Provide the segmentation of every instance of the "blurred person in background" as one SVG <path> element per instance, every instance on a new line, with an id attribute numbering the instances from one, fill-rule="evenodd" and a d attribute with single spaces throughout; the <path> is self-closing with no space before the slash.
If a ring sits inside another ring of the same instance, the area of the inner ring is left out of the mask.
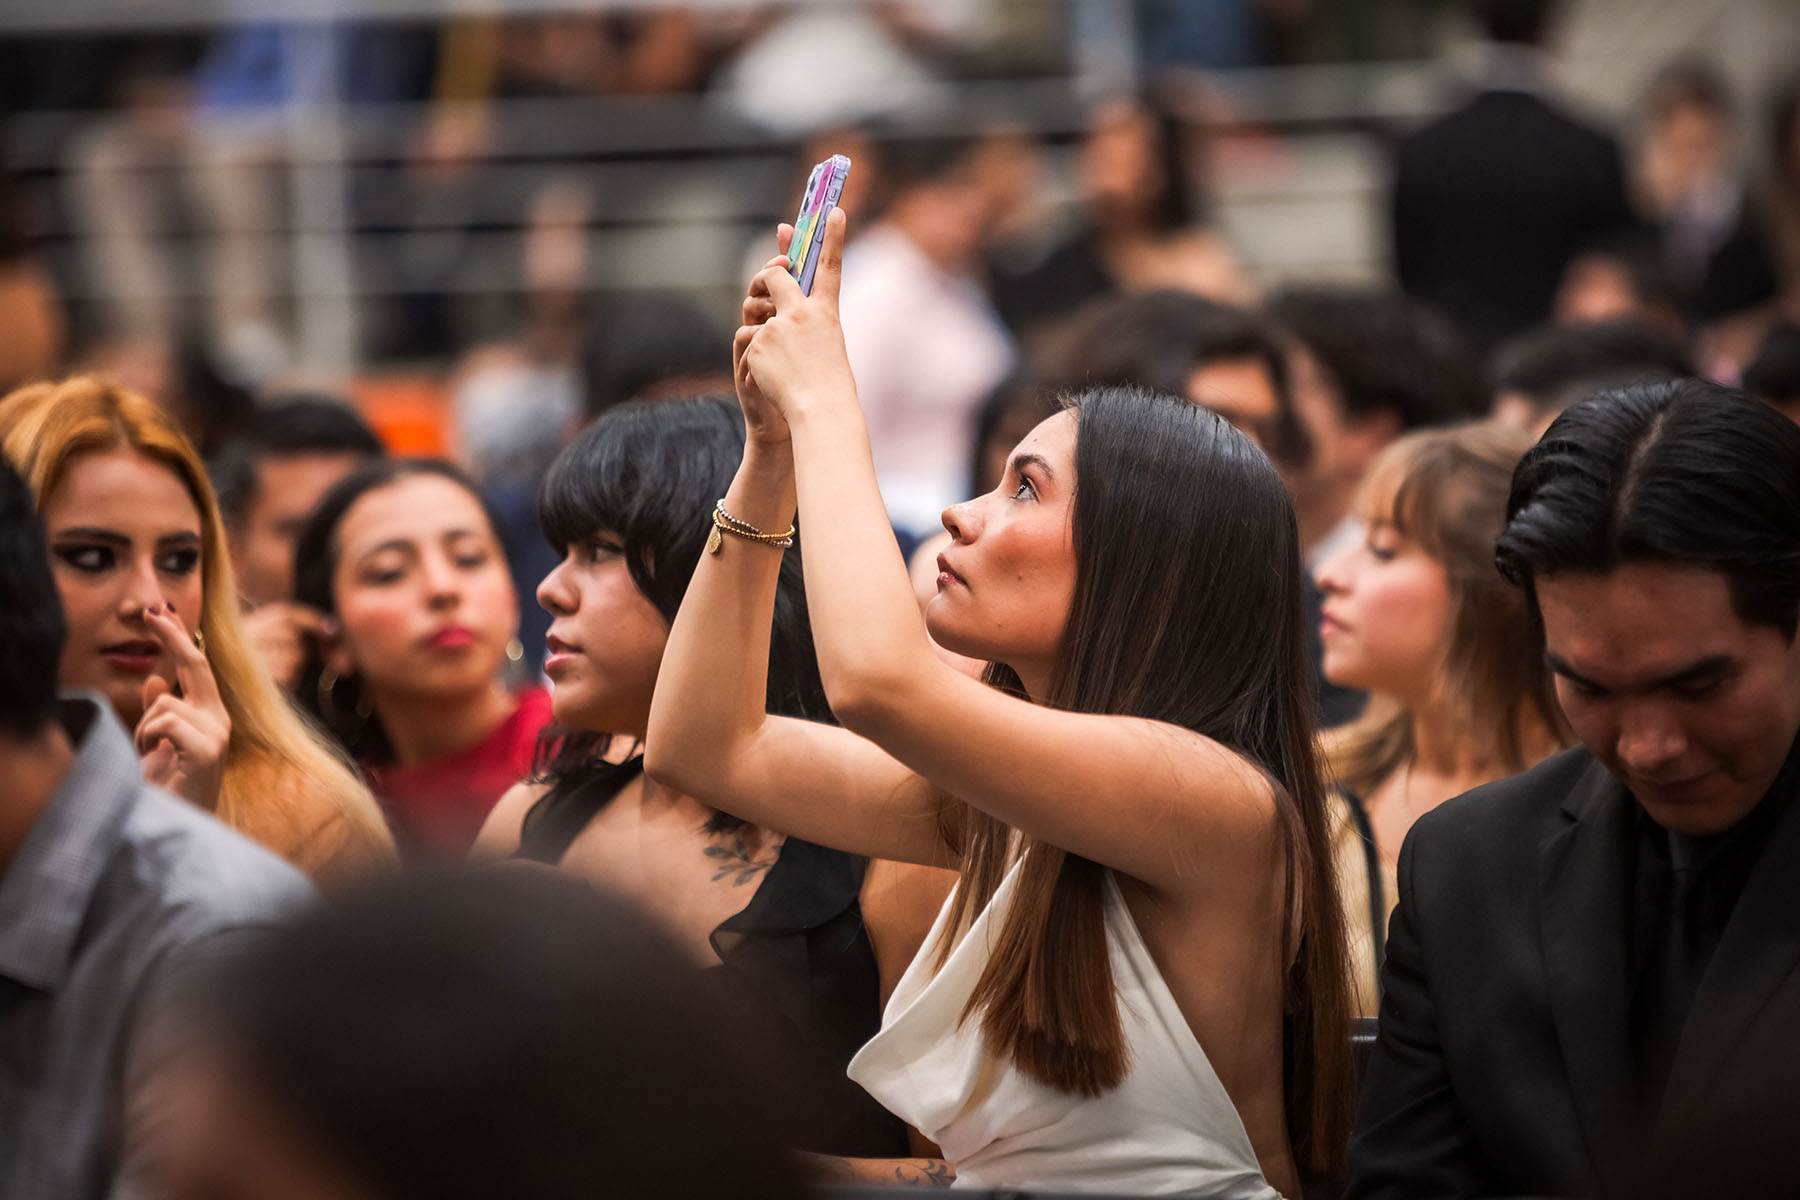
<path id="1" fill-rule="evenodd" d="M 1097 300 L 1073 317 L 1059 338 L 1054 352 L 1044 356 L 1042 371 L 1052 387 L 1066 389 L 1133 384 L 1180 396 L 1214 411 L 1238 428 L 1279 465 L 1304 463 L 1311 450 L 1290 398 L 1287 358 L 1280 334 L 1267 320 L 1249 310 L 1221 304 L 1181 290 L 1160 290 Z"/>
<path id="2" fill-rule="evenodd" d="M 273 400 L 255 411 L 244 430 L 226 443 L 208 462 L 208 471 L 223 518 L 244 612 L 244 635 L 285 691 L 295 690 L 307 640 L 325 633 L 324 616 L 294 601 L 293 572 L 295 542 L 309 514 L 326 491 L 365 460 L 385 454 L 381 441 L 347 402 L 333 396 L 296 394 Z"/>
<path id="3" fill-rule="evenodd" d="M 541 872 L 414 874 L 292 920 L 217 977 L 175 1081 L 177 1100 L 164 1137 L 167 1195 L 260 1200 L 488 1200 L 505 1195 L 547 1200 L 650 1196 L 665 1200 L 791 1200 L 804 1190 L 788 1154 L 796 1069 L 766 1053 L 759 1029 L 702 978 L 664 934 L 624 902 Z"/>
<path id="4" fill-rule="evenodd" d="M 53 370 L 60 363 L 66 339 L 66 320 L 63 305 L 47 265 L 31 246 L 33 232 L 22 196 L 21 180 L 16 173 L 0 165 L 0 328 L 6 331 L 0 342 L 0 394 Z M 7 133 L 7 125 L 0 119 L 0 135 Z"/>
<path id="5" fill-rule="evenodd" d="M 328 633 L 312 641 L 296 698 L 365 770 L 408 859 L 461 858 L 498 798 L 528 772 L 539 732 L 550 719 L 550 696 L 536 684 L 514 691 L 523 652 L 517 639 L 518 605 L 502 544 L 476 484 L 451 463 L 423 459 L 384 459 L 367 462 L 331 488 L 312 511 L 295 547 L 295 599 L 331 619 Z"/>
<path id="6" fill-rule="evenodd" d="M 1319 568 L 1324 674 L 1333 683 L 1369 693 L 1370 706 L 1354 723 L 1327 734 L 1324 745 L 1341 806 L 1335 849 L 1361 1015 L 1374 1017 L 1378 1008 L 1377 982 L 1389 915 L 1397 899 L 1395 869 L 1404 839 L 1414 820 L 1449 798 L 1537 763 L 1569 742 L 1526 605 L 1493 567 L 1493 541 L 1503 524 L 1506 496 L 1515 464 L 1531 442 L 1523 432 L 1494 422 L 1412 433 L 1393 443 L 1374 460 L 1354 507 L 1366 533 L 1360 545 L 1343 548 Z"/>
<path id="7" fill-rule="evenodd" d="M 1800 424 L 1800 324 L 1785 323 L 1777 326 L 1768 333 L 1759 347 L 1755 357 L 1744 372 L 1744 387 L 1747 392 L 1774 406 Z"/>
<path id="8" fill-rule="evenodd" d="M 916 953 L 954 878 L 948 872 L 848 855 L 736 819 L 650 780 L 642 772 L 645 732 L 664 643 L 710 528 L 693 514 L 705 512 L 726 491 L 743 447 L 743 420 L 734 401 L 711 397 L 616 406 L 591 424 L 550 470 L 539 498 L 544 533 L 563 558 L 536 591 L 551 616 L 549 673 L 558 736 L 536 772 L 497 805 L 476 843 L 478 857 L 511 856 L 552 865 L 636 900 L 665 924 L 693 961 L 721 968 L 791 1033 L 791 1058 L 815 1065 L 830 1082 L 820 1096 L 831 1113 L 805 1149 L 852 1156 L 903 1157 L 912 1153 L 905 1126 L 843 1076 L 850 1058 L 878 1030 L 882 1003 Z M 797 552 L 785 561 L 769 653 L 768 708 L 778 714 L 832 723 L 814 657 Z"/>
<path id="9" fill-rule="evenodd" d="M 71 146 L 69 184 L 90 276 L 104 299 L 101 332 L 144 348 L 194 337 L 228 382 L 250 388 L 271 379 L 292 360 L 294 336 L 289 299 L 305 283 L 285 245 L 290 171 L 295 167 L 289 139 L 295 115 L 336 104 L 402 102 L 422 99 L 433 37 L 431 31 L 399 24 L 292 24 L 258 19 L 252 5 L 228 2 L 192 72 L 166 69 L 141 79 L 119 115 L 94 121 Z M 185 225 L 197 234 L 191 244 L 168 236 Z"/>
<path id="10" fill-rule="evenodd" d="M 1551 316 L 1558 324 L 1573 325 L 1628 320 L 1653 328 L 1670 340 L 1684 345 L 1691 337 L 1688 318 L 1681 294 L 1667 268 L 1655 232 L 1644 228 L 1604 236 L 1588 244 L 1571 260 L 1558 285 Z"/>
<path id="11" fill-rule="evenodd" d="M 1657 233 L 1663 264 L 1681 299 L 1684 313 L 1701 333 L 1703 364 L 1710 373 L 1740 370 L 1767 325 L 1779 290 L 1773 254 L 1765 238 L 1740 154 L 1737 111 L 1728 82 L 1712 67 L 1698 60 L 1684 60 L 1666 66 L 1653 81 L 1644 104 L 1645 118 L 1635 180 L 1640 208 Z"/>
<path id="12" fill-rule="evenodd" d="M 880 154 L 886 199 L 879 218 L 850 248 L 842 304 L 844 332 L 869 422 L 877 473 L 893 524 L 913 537 L 937 527 L 939 513 L 959 494 L 972 443 L 973 417 L 986 395 L 1007 376 L 1016 361 L 1011 339 L 983 292 L 981 274 L 990 207 L 975 165 L 979 141 L 961 138 L 908 136 L 886 139 Z"/>
<path id="13" fill-rule="evenodd" d="M 159 1071 L 171 1046 L 163 1029 L 180 1001 L 180 982 L 256 929 L 312 895 L 303 877 L 271 854 L 142 780 L 132 739 L 100 696 L 79 690 L 58 695 L 58 674 L 67 632 L 44 530 L 27 485 L 0 459 L 0 914 L 0 982 L 6 993 L 0 1023 L 0 1193 L 21 1197 L 156 1195 L 154 1137 L 165 1114 Z"/>
<path id="14" fill-rule="evenodd" d="M 392 842 L 368 790 L 292 709 L 246 640 L 222 517 L 199 457 L 165 413 L 143 397 L 88 377 L 22 388 L 0 401 L 0 448 L 32 487 L 49 534 L 52 568 L 70 628 L 58 675 L 63 686 L 90 687 L 102 694 L 133 735 L 146 779 L 209 812 L 324 882 L 375 867 L 391 859 Z"/>
<path id="15" fill-rule="evenodd" d="M 1490 372 L 1494 395 L 1492 416 L 1528 433 L 1535 441 L 1568 406 L 1604 389 L 1638 383 L 1658 382 L 1695 375 L 1695 369 L 1681 345 L 1657 328 L 1629 318 L 1582 324 L 1545 326 L 1507 342 L 1493 356 Z"/>
<path id="16" fill-rule="evenodd" d="M 1444 312 L 1483 355 L 1507 336 L 1545 320 L 1559 281 L 1574 254 L 1598 235 L 1632 225 L 1622 154 L 1612 137 L 1568 114 L 1555 98 L 1546 46 L 1557 0 L 1471 0 L 1484 35 L 1472 96 L 1454 111 L 1403 138 L 1396 149 L 1390 215 L 1397 278 L 1406 292 Z"/>
<path id="17" fill-rule="evenodd" d="M 1760 197 L 1762 218 L 1773 246 L 1783 286 L 1782 308 L 1790 319 L 1800 320 L 1800 75 L 1795 75 L 1777 89 L 1768 106 L 1767 135 L 1767 157 Z"/>
<path id="18" fill-rule="evenodd" d="M 1394 438 L 1420 428 L 1474 417 L 1486 410 L 1487 397 L 1475 360 L 1458 332 L 1441 316 L 1399 293 L 1387 289 L 1321 284 L 1287 287 L 1268 301 L 1264 313 L 1296 341 L 1290 351 L 1293 404 L 1311 450 L 1305 462 L 1284 464 L 1284 474 L 1294 499 L 1304 553 L 1311 569 L 1362 539 L 1361 525 L 1350 510 L 1370 463 Z"/>
<path id="19" fill-rule="evenodd" d="M 1096 297 L 1124 292 L 1181 289 L 1224 303 L 1241 303 L 1250 299 L 1250 287 L 1235 254 L 1220 234 L 1207 227 L 1204 131 L 1178 117 L 1161 93 L 1149 89 L 1135 96 L 1113 98 L 1094 107 L 1082 142 L 1078 168 L 1080 204 L 1074 227 L 1046 249 L 1000 252 L 991 265 L 991 285 L 997 309 L 1022 341 L 1032 343 L 1062 319 Z"/>

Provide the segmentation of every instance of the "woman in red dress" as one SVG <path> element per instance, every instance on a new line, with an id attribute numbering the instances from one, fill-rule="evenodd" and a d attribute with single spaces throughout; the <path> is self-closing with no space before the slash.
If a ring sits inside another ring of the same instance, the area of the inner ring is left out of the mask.
<path id="1" fill-rule="evenodd" d="M 539 732 L 550 719 L 549 695 L 537 685 L 515 693 L 507 684 L 508 667 L 521 657 L 517 641 L 518 602 L 494 522 L 473 483 L 449 463 L 431 460 L 386 460 L 368 463 L 340 482 L 320 501 L 296 545 L 296 599 L 329 615 L 333 627 L 304 670 L 298 698 L 363 767 L 405 854 L 415 859 L 461 858 L 498 798 L 529 771 Z"/>

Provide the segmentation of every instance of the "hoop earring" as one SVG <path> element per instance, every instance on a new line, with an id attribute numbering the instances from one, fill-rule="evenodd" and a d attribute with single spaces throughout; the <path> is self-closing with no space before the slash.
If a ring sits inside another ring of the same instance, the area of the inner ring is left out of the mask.
<path id="1" fill-rule="evenodd" d="M 340 678 L 333 668 L 326 666 L 321 669 L 316 690 L 316 696 L 320 712 L 329 726 L 340 727 L 349 723 L 336 703 L 334 693 Z M 366 722 L 373 712 L 366 695 L 359 694 L 354 709 L 355 715 L 360 722 Z"/>
<path id="2" fill-rule="evenodd" d="M 505 653 L 508 660 L 513 666 L 518 666 L 524 659 L 524 648 L 520 639 L 515 636 L 509 640 L 505 648 Z"/>

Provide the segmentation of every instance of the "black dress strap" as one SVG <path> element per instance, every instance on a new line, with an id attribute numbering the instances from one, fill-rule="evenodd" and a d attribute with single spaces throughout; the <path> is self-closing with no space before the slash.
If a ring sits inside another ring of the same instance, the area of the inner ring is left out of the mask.
<path id="1" fill-rule="evenodd" d="M 597 762 L 582 769 L 580 773 L 553 786 L 528 811 L 522 821 L 520 843 L 512 858 L 558 866 L 573 842 L 603 808 L 628 784 L 643 771 L 642 755 L 635 755 L 620 763 Z"/>

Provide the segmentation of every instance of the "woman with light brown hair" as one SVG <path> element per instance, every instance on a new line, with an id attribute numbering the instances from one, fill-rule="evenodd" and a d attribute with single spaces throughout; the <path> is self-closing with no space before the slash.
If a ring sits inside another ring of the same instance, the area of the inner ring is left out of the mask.
<path id="1" fill-rule="evenodd" d="M 70 629 L 59 672 L 61 686 L 91 688 L 104 696 L 134 735 L 147 780 L 195 804 L 324 881 L 392 858 L 392 841 L 369 791 L 294 713 L 243 638 L 221 516 L 201 462 L 176 423 L 150 400 L 94 377 L 21 387 L 0 401 L 0 449 L 32 488 L 49 536 L 53 570 Z"/>
<path id="2" fill-rule="evenodd" d="M 1327 736 L 1325 749 L 1342 801 L 1334 845 L 1350 935 L 1360 1011 L 1374 1016 L 1384 932 L 1396 898 L 1395 868 L 1405 834 L 1417 818 L 1444 801 L 1482 784 L 1522 771 L 1570 742 L 1534 628 L 1519 592 L 1502 579 L 1494 565 L 1494 542 L 1502 527 L 1513 468 L 1532 441 L 1526 433 L 1492 422 L 1415 433 L 1393 443 L 1373 462 L 1353 510 L 1367 527 L 1365 538 L 1321 566 L 1323 674 L 1333 683 L 1370 692 L 1370 704 L 1361 719 Z"/>

